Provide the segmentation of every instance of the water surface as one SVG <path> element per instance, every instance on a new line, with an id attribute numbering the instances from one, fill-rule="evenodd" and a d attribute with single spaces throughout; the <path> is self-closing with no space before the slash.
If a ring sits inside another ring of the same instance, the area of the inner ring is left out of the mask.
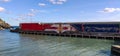
<path id="1" fill-rule="evenodd" d="M 0 56 L 110 56 L 110 52 L 111 46 L 112 45 L 114 41 L 112 40 L 105 40 L 95 39 L 77 38 L 65 37 L 51 36 L 35 35 L 24 34 L 12 33 L 7 30 L 4 30 L 0 31 Z"/>

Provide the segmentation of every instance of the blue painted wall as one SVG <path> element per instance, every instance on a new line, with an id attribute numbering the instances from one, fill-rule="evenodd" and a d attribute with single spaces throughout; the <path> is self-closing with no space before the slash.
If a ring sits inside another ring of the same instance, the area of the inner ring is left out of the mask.
<path id="1" fill-rule="evenodd" d="M 82 24 L 84 25 L 80 24 L 72 24 L 72 26 L 76 29 L 81 32 L 83 31 L 86 32 L 105 32 L 118 33 L 119 31 L 119 24 Z M 83 28 L 84 28 L 84 29 L 83 30 Z"/>

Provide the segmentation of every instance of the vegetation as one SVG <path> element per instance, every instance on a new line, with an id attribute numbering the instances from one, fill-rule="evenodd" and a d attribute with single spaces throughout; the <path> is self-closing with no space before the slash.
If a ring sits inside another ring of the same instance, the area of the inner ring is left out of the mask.
<path id="1" fill-rule="evenodd" d="M 11 28 L 9 27 L 11 26 L 0 18 L 0 30 Z"/>

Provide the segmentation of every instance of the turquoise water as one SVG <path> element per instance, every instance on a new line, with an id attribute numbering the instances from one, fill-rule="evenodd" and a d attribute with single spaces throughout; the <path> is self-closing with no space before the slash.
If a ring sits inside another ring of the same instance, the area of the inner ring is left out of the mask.
<path id="1" fill-rule="evenodd" d="M 110 56 L 110 52 L 111 46 L 112 45 L 114 41 L 112 40 L 104 40 L 96 39 L 76 38 L 66 37 L 50 36 L 34 35 L 24 34 L 12 33 L 7 30 L 4 30 L 0 31 L 0 56 Z"/>

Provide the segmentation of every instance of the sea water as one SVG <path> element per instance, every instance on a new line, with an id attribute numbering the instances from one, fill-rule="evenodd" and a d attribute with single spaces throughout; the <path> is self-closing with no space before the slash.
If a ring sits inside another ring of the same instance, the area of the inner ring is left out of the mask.
<path id="1" fill-rule="evenodd" d="M 25 34 L 13 33 L 9 32 L 9 30 L 1 30 L 0 33 L 0 56 L 110 56 L 110 52 L 111 46 L 112 45 L 114 41 L 112 40 L 95 39 L 83 38 L 68 37 L 52 36 L 36 35 L 29 34 Z"/>

